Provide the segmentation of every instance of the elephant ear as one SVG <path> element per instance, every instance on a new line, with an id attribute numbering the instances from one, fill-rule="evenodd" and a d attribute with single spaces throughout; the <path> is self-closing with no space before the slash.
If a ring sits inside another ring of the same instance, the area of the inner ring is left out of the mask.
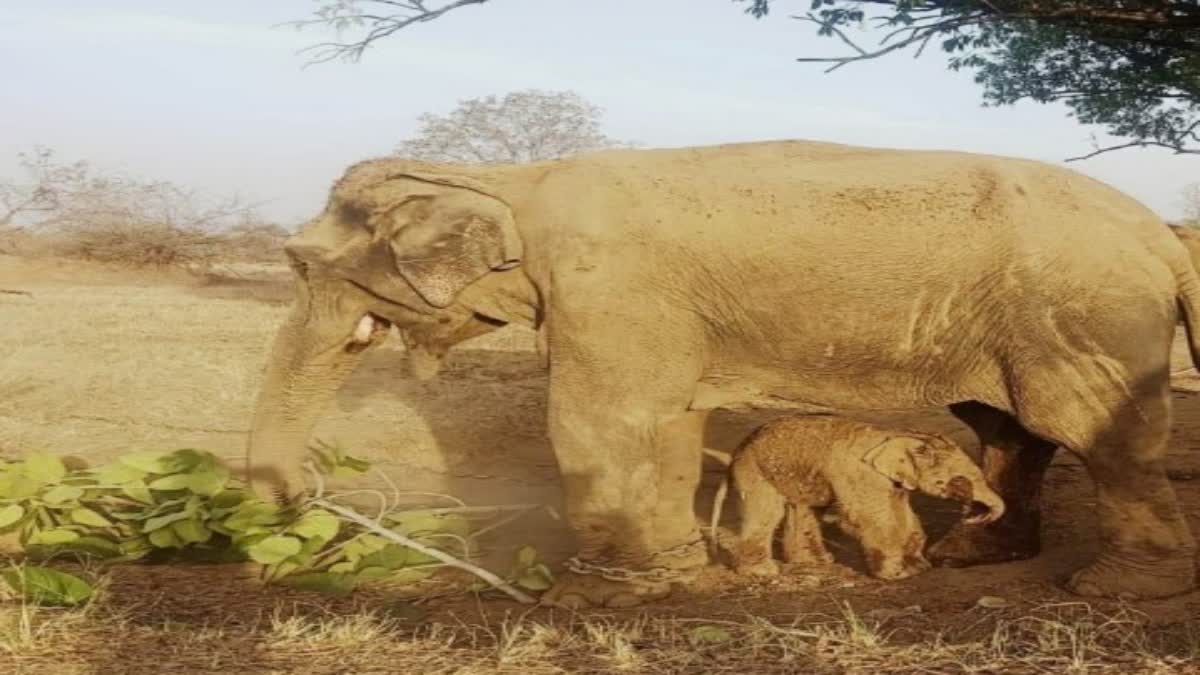
<path id="1" fill-rule="evenodd" d="M 394 228 L 391 236 L 390 245 L 397 270 L 421 297 L 432 306 L 443 308 L 449 306 L 463 289 L 493 270 L 508 269 L 520 263 L 523 249 L 510 208 L 498 199 L 475 190 L 442 183 L 447 189 L 400 204 L 392 214 Z M 418 178 L 424 182 L 436 181 Z"/>
<path id="2" fill-rule="evenodd" d="M 914 444 L 911 439 L 895 437 L 891 437 L 874 446 L 862 456 L 862 461 L 872 469 L 906 490 L 916 490 L 918 484 L 916 467 L 911 453 Z"/>

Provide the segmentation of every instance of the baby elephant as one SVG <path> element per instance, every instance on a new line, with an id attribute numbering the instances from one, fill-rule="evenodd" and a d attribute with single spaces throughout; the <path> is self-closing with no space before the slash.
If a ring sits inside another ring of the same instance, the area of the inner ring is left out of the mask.
<path id="1" fill-rule="evenodd" d="M 962 502 L 967 523 L 990 523 L 1004 514 L 1004 501 L 988 486 L 979 468 L 956 443 L 942 436 L 889 429 L 839 417 L 822 415 L 786 417 L 758 428 L 732 455 L 729 475 L 741 498 L 741 532 L 735 555 L 735 567 L 739 573 L 777 575 L 779 566 L 772 558 L 772 540 L 777 527 L 787 517 L 783 540 L 784 560 L 795 563 L 828 564 L 833 560 L 822 542 L 819 520 L 812 509 L 838 503 L 843 527 L 861 543 L 871 576 L 883 579 L 900 579 L 923 572 L 931 566 L 924 556 L 925 533 L 908 500 L 911 490 Z M 713 533 L 727 487 L 723 484 L 714 506 Z"/>

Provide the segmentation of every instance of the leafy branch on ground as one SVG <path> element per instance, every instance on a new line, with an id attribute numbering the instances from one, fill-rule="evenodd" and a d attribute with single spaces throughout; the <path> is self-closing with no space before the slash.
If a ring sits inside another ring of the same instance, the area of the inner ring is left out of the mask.
<path id="1" fill-rule="evenodd" d="M 254 497 L 213 454 L 197 450 L 184 449 L 171 452 L 137 452 L 99 467 L 71 469 L 57 456 L 33 452 L 21 460 L 0 462 L 0 533 L 15 534 L 29 562 L 73 558 L 115 563 L 138 561 L 204 560 L 214 562 L 251 561 L 262 565 L 262 580 L 299 588 L 343 595 L 370 581 L 385 580 L 392 584 L 415 584 L 447 566 L 468 570 L 486 582 L 475 590 L 498 588 L 524 603 L 534 600 L 514 586 L 538 591 L 549 586 L 550 574 L 531 548 L 523 548 L 506 580 L 471 563 L 476 536 L 493 527 L 476 527 L 479 520 L 514 511 L 503 523 L 538 507 L 533 506 L 406 508 L 379 492 L 382 505 L 377 514 L 368 517 L 337 501 L 365 491 L 323 494 L 299 505 L 283 506 Z M 45 604 L 77 604 L 87 600 L 86 582 L 63 572 L 25 564 L 5 572 L 4 581 L 28 599 Z M 315 464 L 319 475 L 343 476 L 361 474 L 371 466 L 332 447 L 318 451 Z"/>

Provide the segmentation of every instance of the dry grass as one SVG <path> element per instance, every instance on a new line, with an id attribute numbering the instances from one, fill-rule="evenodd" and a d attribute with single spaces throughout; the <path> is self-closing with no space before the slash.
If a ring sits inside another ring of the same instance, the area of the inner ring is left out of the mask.
<path id="1" fill-rule="evenodd" d="M 783 625 L 751 617 L 734 621 L 711 621 L 649 615 L 614 617 L 575 615 L 513 616 L 497 625 L 448 620 L 416 625 L 367 607 L 345 616 L 307 606 L 279 604 L 254 622 L 239 624 L 211 616 L 210 623 L 155 622 L 137 614 L 117 614 L 101 605 L 83 611 L 28 610 L 12 629 L 4 628 L 0 666 L 6 672 L 114 672 L 164 672 L 168 666 L 191 672 L 391 673 L 518 674 L 599 673 L 1090 673 L 1200 673 L 1194 626 L 1150 626 L 1146 616 L 1122 607 L 1105 612 L 1082 602 L 1029 608 L 1021 612 L 971 617 L 969 637 L 942 632 L 902 637 L 896 627 L 868 621 L 847 609 L 841 616 L 808 615 Z"/>

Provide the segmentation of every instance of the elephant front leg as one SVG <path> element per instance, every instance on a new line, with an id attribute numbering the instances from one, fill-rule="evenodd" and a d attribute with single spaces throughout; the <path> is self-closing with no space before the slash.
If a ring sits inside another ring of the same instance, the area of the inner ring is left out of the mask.
<path id="1" fill-rule="evenodd" d="M 694 495 L 700 479 L 701 438 L 705 414 L 680 410 L 672 413 L 652 412 L 654 403 L 648 401 L 644 407 L 631 405 L 618 411 L 600 405 L 564 406 L 552 411 L 551 437 L 563 476 L 568 518 L 575 535 L 578 552 L 566 565 L 567 570 L 543 599 L 544 603 L 575 608 L 587 606 L 625 607 L 668 596 L 672 583 L 686 581 L 692 572 L 707 563 L 707 553 L 694 514 Z"/>
<path id="2" fill-rule="evenodd" d="M 940 540 L 929 549 L 929 557 L 936 565 L 958 567 L 1026 559 L 1036 556 L 1040 552 L 1041 486 L 1044 475 L 1056 451 L 1056 445 L 1027 432 L 1013 417 L 1002 411 L 974 402 L 952 405 L 950 411 L 975 431 L 982 445 L 982 469 L 988 484 L 1003 498 L 1006 507 L 1003 516 L 994 522 L 981 526 L 959 522 Z"/>
<path id="3" fill-rule="evenodd" d="M 897 491 L 888 495 L 878 503 L 843 503 L 847 518 L 858 535 L 868 570 L 872 576 L 880 579 L 895 580 L 911 577 L 930 569 L 931 565 L 923 555 L 925 536 L 920 522 L 910 505 L 907 493 Z"/>

